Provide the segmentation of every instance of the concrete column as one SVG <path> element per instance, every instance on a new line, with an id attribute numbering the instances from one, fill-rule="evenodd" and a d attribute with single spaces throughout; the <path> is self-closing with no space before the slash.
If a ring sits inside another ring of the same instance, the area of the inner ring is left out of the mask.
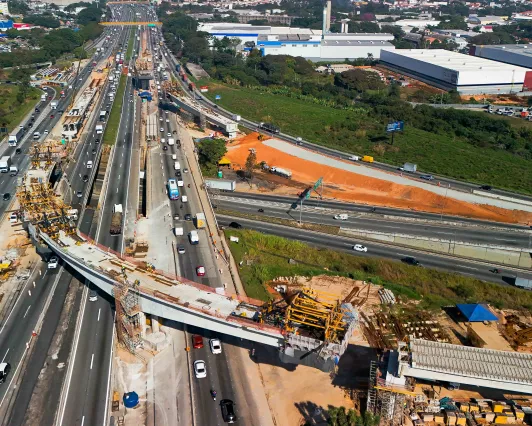
<path id="1" fill-rule="evenodd" d="M 151 316 L 151 321 L 152 333 L 156 333 L 160 331 L 160 328 L 159 330 L 160 325 L 158 320 L 158 316 L 154 315 Z"/>

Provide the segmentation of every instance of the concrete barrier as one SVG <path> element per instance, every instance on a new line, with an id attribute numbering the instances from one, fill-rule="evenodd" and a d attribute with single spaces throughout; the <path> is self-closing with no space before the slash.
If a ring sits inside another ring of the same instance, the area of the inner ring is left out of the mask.
<path id="1" fill-rule="evenodd" d="M 340 235 L 352 236 L 415 248 L 458 256 L 470 258 L 517 267 L 532 268 L 532 257 L 529 250 L 495 245 L 481 245 L 449 239 L 444 239 L 424 237 L 401 234 L 379 232 L 360 229 L 344 228 L 340 228 Z"/>
<path id="2" fill-rule="evenodd" d="M 481 196 L 510 202 L 523 205 L 532 206 L 532 201 L 524 200 L 516 198 L 509 197 L 502 195 L 485 191 L 473 190 L 472 193 L 477 195 L 481 195 Z"/>

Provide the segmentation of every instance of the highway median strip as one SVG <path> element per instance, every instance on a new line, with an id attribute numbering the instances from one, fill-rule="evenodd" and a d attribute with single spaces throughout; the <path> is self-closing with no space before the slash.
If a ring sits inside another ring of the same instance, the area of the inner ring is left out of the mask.
<path id="1" fill-rule="evenodd" d="M 125 89 L 127 78 L 125 75 L 121 75 L 119 84 L 116 95 L 107 124 L 103 137 L 103 143 L 110 145 L 114 145 L 117 138 L 122 110 Z"/>

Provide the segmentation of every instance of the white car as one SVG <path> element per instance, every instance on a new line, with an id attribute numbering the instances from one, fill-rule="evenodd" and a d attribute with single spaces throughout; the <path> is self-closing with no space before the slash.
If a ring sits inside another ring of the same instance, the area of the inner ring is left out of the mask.
<path id="1" fill-rule="evenodd" d="M 163 121 L 163 117 L 161 117 L 160 116 L 159 121 Z"/>
<path id="2" fill-rule="evenodd" d="M 169 138 L 173 137 L 172 136 L 172 135 L 169 131 L 167 134 L 168 139 Z"/>
<path id="3" fill-rule="evenodd" d="M 368 251 L 367 247 L 364 246 L 359 244 L 357 244 L 353 246 L 352 249 L 359 252 L 366 252 Z"/>
<path id="4" fill-rule="evenodd" d="M 347 220 L 349 218 L 347 214 L 343 213 L 342 214 L 338 214 L 334 216 L 334 219 L 337 220 Z"/>
<path id="5" fill-rule="evenodd" d="M 93 168 L 93 162 L 89 160 L 88 162 L 87 160 L 87 164 L 86 166 L 89 170 L 89 168 Z"/>
<path id="6" fill-rule="evenodd" d="M 205 378 L 207 377 L 205 361 L 199 360 L 194 362 L 194 367 L 195 377 L 198 378 Z"/>
<path id="7" fill-rule="evenodd" d="M 13 214 L 12 212 L 9 218 L 10 223 L 16 223 L 18 220 L 18 218 L 17 214 L 13 212 Z"/>
<path id="8" fill-rule="evenodd" d="M 43 135 L 48 135 L 49 133 L 48 129 L 47 131 L 46 129 L 43 133 L 45 134 Z"/>
<path id="9" fill-rule="evenodd" d="M 166 123 L 169 123 L 170 121 L 167 117 L 166 119 Z"/>
<path id="10" fill-rule="evenodd" d="M 57 257 L 56 256 L 52 256 L 48 262 L 48 269 L 56 269 L 58 266 L 59 261 Z"/>
<path id="11" fill-rule="evenodd" d="M 222 352 L 221 343 L 219 339 L 210 339 L 209 343 L 211 351 L 214 354 L 221 354 Z"/>
<path id="12" fill-rule="evenodd" d="M 161 130 L 159 131 L 164 133 L 164 128 L 161 127 L 160 129 Z"/>

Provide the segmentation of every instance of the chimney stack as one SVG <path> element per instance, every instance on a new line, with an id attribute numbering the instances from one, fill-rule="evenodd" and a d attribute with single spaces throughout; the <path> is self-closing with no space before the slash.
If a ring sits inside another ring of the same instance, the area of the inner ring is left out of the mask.
<path id="1" fill-rule="evenodd" d="M 327 1 L 326 9 L 327 15 L 326 19 L 326 23 L 325 28 L 327 33 L 331 32 L 330 31 L 331 19 L 331 13 L 332 1 L 330 0 Z"/>
<path id="2" fill-rule="evenodd" d="M 325 34 L 326 34 L 327 30 L 327 8 L 325 7 L 323 8 L 322 21 L 322 39 Z"/>

